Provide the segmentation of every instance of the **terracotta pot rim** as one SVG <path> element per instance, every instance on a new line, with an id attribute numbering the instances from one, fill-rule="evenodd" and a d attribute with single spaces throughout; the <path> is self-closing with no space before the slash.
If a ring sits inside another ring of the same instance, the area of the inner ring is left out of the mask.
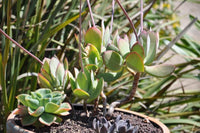
<path id="1" fill-rule="evenodd" d="M 123 109 L 119 108 L 115 108 L 115 111 L 118 111 L 132 114 L 136 116 L 137 116 L 147 119 L 151 121 L 157 125 L 162 129 L 163 133 L 170 133 L 169 128 L 168 130 L 167 125 L 166 127 L 163 123 L 156 119 L 145 115 L 137 112 Z M 33 132 L 28 130 L 21 127 L 15 123 L 14 117 L 16 116 L 15 113 L 17 110 L 18 112 L 18 108 L 17 108 L 8 116 L 6 124 L 6 131 L 7 129 L 8 133 L 10 133 L 9 130 L 9 129 L 13 128 L 14 129 L 16 133 L 18 132 L 29 133 L 35 133 Z M 73 106 L 81 106 L 83 105 L 76 104 Z M 102 108 L 102 106 L 99 107 Z"/>
<path id="2" fill-rule="evenodd" d="M 8 117 L 7 119 L 6 126 L 7 133 L 17 132 L 16 133 L 18 132 L 23 133 L 35 133 L 33 132 L 23 128 L 16 124 L 14 119 L 16 115 L 15 113 L 19 110 L 18 109 L 17 107 Z M 14 131 L 10 130 L 13 129 L 14 129 Z"/>

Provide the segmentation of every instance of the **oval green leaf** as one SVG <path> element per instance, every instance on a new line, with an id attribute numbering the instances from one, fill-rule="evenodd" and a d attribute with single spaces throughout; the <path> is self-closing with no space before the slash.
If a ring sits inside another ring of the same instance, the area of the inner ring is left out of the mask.
<path id="1" fill-rule="evenodd" d="M 35 110 L 31 109 L 33 108 L 28 107 L 28 112 L 31 116 L 38 117 L 44 112 L 44 108 L 45 107 L 41 106 L 39 107 Z"/>
<path id="2" fill-rule="evenodd" d="M 145 56 L 144 53 L 144 48 L 142 47 L 143 46 L 138 43 L 135 43 L 131 49 L 131 52 L 135 52 L 139 54 L 142 58 L 143 60 Z"/>
<path id="3" fill-rule="evenodd" d="M 104 62 L 107 68 L 112 71 L 120 71 L 122 68 L 123 63 L 123 59 L 122 59 L 121 55 L 114 51 L 109 50 L 109 51 L 104 52 L 103 57 Z"/>
<path id="4" fill-rule="evenodd" d="M 82 99 L 87 99 L 91 96 L 85 91 L 80 89 L 75 89 L 73 92 L 75 96 L 76 96 Z"/>
<path id="5" fill-rule="evenodd" d="M 45 106 L 45 112 L 49 113 L 53 113 L 57 110 L 59 109 L 59 105 L 56 104 L 52 102 L 48 102 Z"/>
<path id="6" fill-rule="evenodd" d="M 162 64 L 161 65 L 149 66 L 145 66 L 145 72 L 146 72 L 151 75 L 157 77 L 164 77 L 168 76 L 174 72 L 175 68 L 176 67 L 172 65 L 168 65 Z"/>
<path id="7" fill-rule="evenodd" d="M 118 47 L 121 54 L 124 58 L 125 58 L 130 51 L 129 44 L 130 43 L 126 40 L 121 38 L 118 40 Z"/>
<path id="8" fill-rule="evenodd" d="M 85 37 L 85 42 L 88 43 L 92 44 L 98 49 L 99 53 L 101 53 L 101 49 L 102 37 L 101 32 L 98 28 L 94 27 L 92 27 L 88 29 L 84 37 Z"/>
<path id="9" fill-rule="evenodd" d="M 126 60 L 126 64 L 129 70 L 130 69 L 132 71 L 140 72 L 144 72 L 144 66 L 142 57 L 137 53 L 135 52 L 131 52 L 131 53 L 127 55 Z"/>

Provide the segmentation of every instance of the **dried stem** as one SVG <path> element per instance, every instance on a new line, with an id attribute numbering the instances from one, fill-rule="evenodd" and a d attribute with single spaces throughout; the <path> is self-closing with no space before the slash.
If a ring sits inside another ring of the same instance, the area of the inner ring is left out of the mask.
<path id="1" fill-rule="evenodd" d="M 111 104 L 109 108 L 107 115 L 106 113 L 107 116 L 106 116 L 109 120 L 109 117 L 111 117 L 115 107 L 118 107 L 127 103 L 131 101 L 133 98 L 135 94 L 137 89 L 140 76 L 140 73 L 138 72 L 134 75 L 134 79 L 131 91 L 130 90 L 130 95 L 123 99 L 112 103 Z"/>
<path id="2" fill-rule="evenodd" d="M 89 0 L 87 0 L 87 2 L 90 14 L 93 26 L 94 27 L 96 27 L 95 24 L 92 11 L 91 8 L 91 6 Z"/>
<path id="3" fill-rule="evenodd" d="M 112 33 L 112 29 L 114 16 L 114 10 L 115 0 L 113 0 L 112 3 L 112 11 L 111 20 L 110 31 L 110 35 Z"/>
<path id="4" fill-rule="evenodd" d="M 81 23 L 82 25 L 81 16 L 82 8 L 81 10 L 82 4 L 82 0 L 80 0 L 79 14 L 79 41 L 78 45 L 79 51 L 79 58 L 81 65 L 81 70 L 83 73 L 84 69 L 82 58 L 82 53 L 81 44 L 82 36 L 81 29 L 82 29 L 81 25 L 82 27 Z"/>
<path id="5" fill-rule="evenodd" d="M 6 35 L 6 39 L 7 38 L 11 41 L 17 46 L 25 52 L 32 57 L 42 65 L 43 65 L 43 62 L 37 57 L 31 53 L 27 50 L 14 40 L 1 29 L 0 30 L 0 31 L 5 37 Z"/>
<path id="6" fill-rule="evenodd" d="M 141 21 L 140 19 L 141 29 L 141 33 L 143 30 L 143 0 L 140 0 L 140 11 L 141 17 L 140 15 Z"/>
<path id="7" fill-rule="evenodd" d="M 126 11 L 123 7 L 119 1 L 120 0 L 116 0 L 118 4 L 122 10 L 129 21 L 130 24 L 136 37 L 136 40 L 139 41 L 139 39 L 137 35 L 136 30 L 133 23 L 132 22 Z"/>
<path id="8" fill-rule="evenodd" d="M 157 56 L 157 58 L 156 56 L 157 61 L 161 59 L 161 57 L 163 57 L 170 49 L 182 36 L 186 33 L 197 20 L 197 18 L 194 18 L 180 33 L 164 48 Z"/>

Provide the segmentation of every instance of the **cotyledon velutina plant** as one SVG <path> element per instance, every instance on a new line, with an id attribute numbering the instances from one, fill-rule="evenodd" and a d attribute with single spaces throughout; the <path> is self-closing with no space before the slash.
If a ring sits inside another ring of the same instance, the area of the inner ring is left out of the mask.
<path id="1" fill-rule="evenodd" d="M 67 95 L 62 93 L 64 92 L 58 91 L 52 91 L 51 89 L 45 88 L 41 88 L 33 92 L 30 93 L 32 94 L 21 94 L 16 97 L 23 105 L 19 105 L 18 109 L 19 110 L 15 113 L 20 115 L 22 119 L 21 120 L 22 125 L 25 126 L 32 125 L 39 126 L 38 121 L 43 124 L 49 126 L 54 123 L 58 123 L 62 121 L 62 119 L 58 116 L 65 116 L 69 114 L 69 110 L 71 110 L 71 107 L 69 103 L 65 102 L 63 102 L 66 96 Z"/>

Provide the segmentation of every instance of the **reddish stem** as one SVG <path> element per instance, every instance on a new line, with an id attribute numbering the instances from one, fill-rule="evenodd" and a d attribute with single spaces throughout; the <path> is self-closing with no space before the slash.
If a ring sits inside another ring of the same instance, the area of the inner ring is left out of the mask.
<path id="1" fill-rule="evenodd" d="M 133 23 L 132 22 L 126 11 L 123 7 L 119 1 L 120 0 L 116 0 L 118 4 L 122 10 L 129 21 L 130 24 L 136 37 L 136 40 L 139 41 L 139 39 L 137 35 L 136 30 Z"/>
<path id="2" fill-rule="evenodd" d="M 25 52 L 32 57 L 42 65 L 43 65 L 43 62 L 37 57 L 31 53 L 27 50 L 14 40 L 1 29 L 0 28 L 0 32 L 5 36 L 7 37 L 5 38 L 7 38 L 11 41 L 17 46 L 23 50 Z"/>

